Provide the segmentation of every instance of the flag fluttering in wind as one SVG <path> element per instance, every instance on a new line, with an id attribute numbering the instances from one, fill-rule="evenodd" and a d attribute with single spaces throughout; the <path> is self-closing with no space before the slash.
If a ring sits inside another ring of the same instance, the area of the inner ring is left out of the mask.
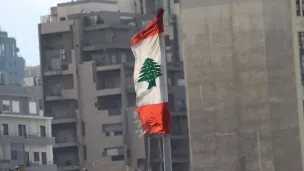
<path id="1" fill-rule="evenodd" d="M 161 8 L 151 22 L 141 31 L 134 36 L 131 40 L 131 48 L 135 57 L 134 76 L 134 82 L 136 94 L 136 110 L 142 123 L 143 133 L 151 134 L 155 133 L 162 134 L 170 134 L 170 114 L 168 100 L 166 58 L 165 53 L 164 30 L 163 15 L 165 11 Z"/>

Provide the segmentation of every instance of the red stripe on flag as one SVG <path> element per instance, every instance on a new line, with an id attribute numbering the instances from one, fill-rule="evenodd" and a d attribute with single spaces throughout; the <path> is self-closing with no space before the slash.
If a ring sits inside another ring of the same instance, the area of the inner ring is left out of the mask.
<path id="1" fill-rule="evenodd" d="M 143 30 L 136 34 L 131 40 L 131 45 L 135 45 L 136 44 L 142 40 L 156 35 L 160 33 L 164 32 L 164 30 L 163 15 L 164 11 L 162 7 L 154 17 L 153 20 L 148 23 Z"/>
<path id="2" fill-rule="evenodd" d="M 143 131 L 144 134 L 151 134 L 155 133 L 164 134 L 169 134 L 170 132 L 170 116 L 169 105 L 167 101 L 166 103 L 156 104 L 152 104 L 139 107 L 136 107 L 136 110 L 142 123 Z"/>

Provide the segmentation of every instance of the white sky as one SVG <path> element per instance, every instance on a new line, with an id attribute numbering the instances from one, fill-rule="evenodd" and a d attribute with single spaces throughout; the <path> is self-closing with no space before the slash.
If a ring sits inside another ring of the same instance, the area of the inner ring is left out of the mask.
<path id="1" fill-rule="evenodd" d="M 17 45 L 20 49 L 19 56 L 22 56 L 26 61 L 26 65 L 40 65 L 39 58 L 38 32 L 38 24 L 40 21 L 40 16 L 50 14 L 50 7 L 54 6 L 60 2 L 67 2 L 67 0 L 0 0 L 0 25 L 1 29 L 8 32 L 9 37 L 16 37 Z"/>

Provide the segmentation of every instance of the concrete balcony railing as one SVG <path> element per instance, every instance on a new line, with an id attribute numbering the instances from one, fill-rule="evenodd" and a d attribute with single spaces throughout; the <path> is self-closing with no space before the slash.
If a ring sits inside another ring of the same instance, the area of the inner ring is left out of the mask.
<path id="1" fill-rule="evenodd" d="M 58 171 L 67 171 L 74 170 L 78 170 L 80 167 L 78 163 L 80 163 L 76 160 L 67 160 L 63 161 L 55 161 L 56 166 L 57 164 Z"/>
<path id="2" fill-rule="evenodd" d="M 19 133 L 13 132 L 9 132 L 8 134 L 4 134 L 3 132 L 1 133 L 0 134 L 0 143 L 21 143 L 33 145 L 54 145 L 55 143 L 55 138 L 48 134 L 40 135 L 42 134 L 36 133 L 28 133 L 25 135 L 20 136 Z"/>
<path id="3" fill-rule="evenodd" d="M 76 136 L 74 139 L 68 140 L 60 140 L 56 139 L 56 144 L 52 147 L 55 148 L 60 148 L 71 147 L 78 146 L 78 144 L 76 138 Z"/>
<path id="4" fill-rule="evenodd" d="M 96 40 L 97 41 L 91 40 L 89 41 L 87 41 L 83 42 L 83 51 L 93 51 L 98 50 L 111 49 L 115 48 L 116 49 L 129 49 L 130 47 L 130 43 L 126 41 L 127 42 L 116 41 L 116 42 Z"/>
<path id="5" fill-rule="evenodd" d="M 117 95 L 121 94 L 121 88 L 120 87 L 118 88 L 113 88 L 105 89 L 97 90 L 97 96 L 104 96 L 113 95 Z"/>
<path id="6" fill-rule="evenodd" d="M 72 123 L 76 123 L 77 121 L 76 116 L 72 116 L 68 117 L 69 116 L 65 117 L 55 118 L 52 120 L 52 124 L 59 124 Z"/>
<path id="7" fill-rule="evenodd" d="M 45 96 L 46 101 L 51 101 L 62 100 L 66 100 L 77 99 L 77 93 L 76 89 L 63 89 L 59 90 L 55 92 L 47 92 L 46 94 L 46 98 Z"/>
<path id="8" fill-rule="evenodd" d="M 51 136 L 53 135 L 48 134 L 32 133 L 28 133 L 25 137 L 26 141 L 26 144 L 37 145 L 54 145 L 55 143 L 55 138 Z"/>
<path id="9" fill-rule="evenodd" d="M 5 159 L 0 159 L 0 169 L 4 169 L 11 168 L 11 160 Z"/>
<path id="10" fill-rule="evenodd" d="M 42 171 L 40 170 L 47 171 L 57 171 L 57 166 L 55 164 L 54 165 L 52 161 L 48 162 L 46 164 L 32 163 L 33 162 L 26 163 L 26 170 L 29 171 Z"/>
<path id="11" fill-rule="evenodd" d="M 73 74 L 72 65 L 73 64 L 65 64 L 67 65 L 62 65 L 60 69 L 48 69 L 44 71 L 44 76 L 48 76 L 61 75 L 68 75 Z"/>

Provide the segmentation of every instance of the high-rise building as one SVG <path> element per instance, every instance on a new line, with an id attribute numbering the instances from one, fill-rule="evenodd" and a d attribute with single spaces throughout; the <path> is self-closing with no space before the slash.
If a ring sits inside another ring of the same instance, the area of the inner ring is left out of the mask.
<path id="1" fill-rule="evenodd" d="M 180 14 L 182 35 L 182 52 L 184 60 L 189 128 L 191 163 L 192 171 L 206 170 L 211 171 L 243 171 L 247 170 L 282 171 L 288 170 L 295 171 L 303 170 L 303 105 L 301 94 L 299 52 L 298 48 L 297 28 L 303 28 L 303 19 L 296 20 L 296 13 L 301 14 L 294 1 L 284 0 L 275 0 L 263 1 L 257 0 L 245 1 L 181 0 L 180 5 Z"/>
<path id="2" fill-rule="evenodd" d="M 135 94 L 133 82 L 134 58 L 130 48 L 130 39 L 146 23 L 151 20 L 154 14 L 139 14 L 135 12 L 127 13 L 120 12 L 117 2 L 88 0 L 59 4 L 51 9 L 51 15 L 42 17 L 42 22 L 39 26 L 41 64 L 44 108 L 46 116 L 54 117 L 52 124 L 52 131 L 57 143 L 54 147 L 54 160 L 60 170 L 78 170 L 85 167 L 92 171 L 98 171 L 103 169 L 109 171 L 118 171 L 125 170 L 127 166 L 132 170 L 142 168 L 145 163 L 147 147 L 142 134 L 140 125 L 135 110 Z M 185 109 L 185 93 L 182 63 L 178 61 L 168 57 L 168 69 L 169 101 L 172 114 L 172 154 L 174 171 L 188 171 L 188 148 L 187 119 Z M 161 138 L 154 135 L 151 139 L 151 161 L 152 171 L 163 171 L 161 156 L 162 151 L 161 144 Z M 168 40 L 173 41 L 172 39 L 166 39 L 166 49 L 171 50 L 175 48 Z"/>
<path id="3" fill-rule="evenodd" d="M 25 62 L 23 58 L 18 56 L 19 49 L 17 47 L 15 38 L 8 37 L 8 33 L 0 30 L 0 71 L 2 72 L 6 72 L 7 74 L 7 81 L 10 83 L 21 83 L 24 77 L 24 66 Z"/>
<path id="4" fill-rule="evenodd" d="M 0 151 L 0 170 L 14 169 L 18 165 L 23 165 L 27 171 L 38 171 L 42 170 L 49 171 L 57 171 L 57 167 L 53 163 L 53 145 L 55 144 L 55 140 L 52 136 L 51 122 L 52 118 L 43 116 L 39 109 L 40 88 L 36 87 L 24 87 L 8 85 L 1 85 L 0 88 Z"/>

